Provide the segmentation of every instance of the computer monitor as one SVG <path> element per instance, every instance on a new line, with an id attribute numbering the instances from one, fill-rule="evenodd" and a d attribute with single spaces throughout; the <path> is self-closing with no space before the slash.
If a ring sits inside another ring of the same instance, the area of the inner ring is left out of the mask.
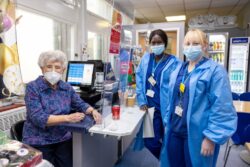
<path id="1" fill-rule="evenodd" d="M 95 71 L 98 72 L 104 72 L 104 62 L 103 64 L 102 60 L 89 60 L 86 62 L 90 62 L 95 64 Z"/>
<path id="2" fill-rule="evenodd" d="M 105 62 L 104 65 L 104 72 L 105 80 L 110 81 L 115 81 L 116 80 L 114 70 L 113 72 L 112 66 L 110 62 Z"/>
<path id="3" fill-rule="evenodd" d="M 84 90 L 88 91 L 92 89 L 94 84 L 95 66 L 95 64 L 91 62 L 79 61 L 69 61 L 68 64 L 66 79 L 66 83 L 67 82 L 73 86 L 78 86 L 83 90 Z"/>

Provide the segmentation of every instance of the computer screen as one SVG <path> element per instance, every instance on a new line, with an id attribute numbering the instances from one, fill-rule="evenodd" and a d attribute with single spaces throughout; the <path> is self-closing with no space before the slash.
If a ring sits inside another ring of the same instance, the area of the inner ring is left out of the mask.
<path id="1" fill-rule="evenodd" d="M 104 62 L 103 64 L 102 60 L 89 60 L 86 62 L 90 62 L 95 64 L 95 71 L 98 72 L 104 72 Z"/>
<path id="2" fill-rule="evenodd" d="M 114 70 L 113 72 L 112 66 L 110 62 L 105 62 L 104 65 L 104 70 L 105 80 L 109 80 L 114 81 L 116 80 Z"/>
<path id="3" fill-rule="evenodd" d="M 69 61 L 68 64 L 67 74 L 66 78 L 66 82 L 67 82 L 74 86 L 87 87 L 91 87 L 93 86 L 94 78 L 94 72 L 95 67 L 94 63 L 81 61 Z"/>

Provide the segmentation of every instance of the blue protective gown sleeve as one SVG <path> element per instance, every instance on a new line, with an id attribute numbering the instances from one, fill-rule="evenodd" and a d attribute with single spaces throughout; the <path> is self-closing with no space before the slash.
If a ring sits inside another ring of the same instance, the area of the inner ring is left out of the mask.
<path id="1" fill-rule="evenodd" d="M 146 74 L 148 66 L 149 59 L 150 54 L 148 53 L 146 53 L 142 58 L 140 63 L 136 71 L 136 89 L 137 101 L 139 106 L 146 105 L 147 105 L 147 102 L 145 94 L 145 86 Z"/>
<path id="2" fill-rule="evenodd" d="M 146 86 L 146 76 L 148 65 L 150 53 L 146 53 L 142 58 L 142 59 L 139 66 L 138 67 L 136 73 L 136 85 L 137 101 L 139 106 L 146 104 L 147 106 L 147 99 L 145 94 Z M 160 83 L 162 83 L 162 81 L 166 82 L 166 85 L 169 81 L 169 75 L 174 71 L 178 64 L 181 64 L 179 60 L 177 58 L 173 57 L 167 64 L 163 70 L 162 72 L 165 71 L 165 74 L 167 78 L 167 80 L 163 80 L 162 78 L 163 78 L 161 75 Z M 144 147 L 144 143 L 142 131 L 142 125 L 135 139 L 134 149 L 136 150 L 140 150 Z M 161 104 L 166 103 L 165 102 L 165 100 L 160 98 Z M 160 95 L 162 98 L 162 94 L 160 91 Z"/>
<path id="3" fill-rule="evenodd" d="M 188 136 L 189 151 L 191 156 L 192 165 L 195 167 L 215 167 L 220 145 L 226 142 L 235 131 L 237 126 L 237 115 L 232 102 L 232 96 L 227 73 L 223 67 L 209 59 L 207 62 L 199 66 L 190 79 L 190 88 L 188 110 L 187 114 Z M 161 89 L 162 97 L 165 97 L 165 103 L 161 102 L 163 120 L 165 127 L 165 135 L 163 149 L 162 147 L 161 161 L 160 165 L 163 167 L 168 167 L 169 164 L 167 148 L 171 123 L 170 119 L 172 111 L 174 110 L 173 105 L 173 90 L 178 72 L 174 71 L 170 77 L 169 84 L 163 84 Z M 215 148 L 214 155 L 209 157 L 205 157 L 200 154 L 202 142 L 205 136 L 215 143 Z M 161 78 L 167 78 L 166 76 Z"/>
<path id="4" fill-rule="evenodd" d="M 208 94 L 208 98 L 211 107 L 208 119 L 208 125 L 206 129 L 204 129 L 203 134 L 208 138 L 217 144 L 224 144 L 235 131 L 237 127 L 237 115 L 234 107 L 232 103 L 232 96 L 226 70 L 221 66 L 217 66 L 214 71 L 213 75 L 211 78 L 210 88 Z"/>

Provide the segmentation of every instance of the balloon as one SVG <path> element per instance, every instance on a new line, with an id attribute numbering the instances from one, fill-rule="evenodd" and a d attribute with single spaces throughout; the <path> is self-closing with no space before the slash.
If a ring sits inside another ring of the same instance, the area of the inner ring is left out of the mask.
<path id="1" fill-rule="evenodd" d="M 3 18 L 3 21 L 4 31 L 7 31 L 11 28 L 12 24 L 10 17 L 7 15 L 6 14 Z"/>
<path id="2" fill-rule="evenodd" d="M 0 13 L 0 33 L 8 31 L 11 27 L 12 26 L 12 22 L 10 17 L 6 14 L 4 14 Z"/>

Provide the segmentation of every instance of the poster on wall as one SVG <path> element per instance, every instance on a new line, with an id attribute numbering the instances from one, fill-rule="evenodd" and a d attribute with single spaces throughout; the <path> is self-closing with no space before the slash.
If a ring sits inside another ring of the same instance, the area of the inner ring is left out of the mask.
<path id="1" fill-rule="evenodd" d="M 119 54 L 120 46 L 121 32 L 122 18 L 121 13 L 116 10 L 113 11 L 112 22 L 111 33 L 110 38 L 110 42 L 109 53 L 114 54 Z"/>
<path id="2" fill-rule="evenodd" d="M 0 99 L 7 98 L 14 95 L 23 95 L 24 93 L 24 85 L 22 81 L 21 73 L 20 69 L 18 53 L 17 49 L 16 34 L 16 29 L 15 24 L 17 24 L 19 19 L 15 19 L 15 9 L 14 0 L 1 0 L 0 3 Z"/>

